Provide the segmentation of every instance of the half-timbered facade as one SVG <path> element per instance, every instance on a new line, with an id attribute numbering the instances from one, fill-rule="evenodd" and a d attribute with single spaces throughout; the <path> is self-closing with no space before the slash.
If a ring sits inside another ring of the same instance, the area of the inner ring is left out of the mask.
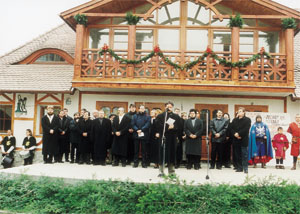
<path id="1" fill-rule="evenodd" d="M 298 11 L 268 0 L 120 0 L 94 0 L 61 13 L 61 17 L 66 23 L 0 58 L 0 131 L 2 135 L 8 128 L 13 129 L 20 147 L 26 128 L 31 128 L 36 136 L 41 139 L 40 119 L 44 113 L 46 105 L 51 104 L 57 108 L 68 107 L 70 115 L 82 108 L 90 110 L 103 109 L 107 115 L 114 112 L 121 106 L 128 108 L 130 103 L 145 104 L 148 109 L 157 108 L 162 109 L 165 102 L 171 99 L 180 110 L 187 112 L 191 108 L 195 108 L 204 114 L 208 109 L 211 119 L 218 108 L 233 116 L 238 107 L 243 106 L 249 111 L 290 113 L 292 118 L 300 111 L 300 37 L 298 33 L 300 28 L 284 30 L 281 25 L 282 18 L 293 18 L 299 23 L 300 15 Z M 189 66 L 184 66 L 196 60 L 211 49 L 220 60 L 235 63 L 239 61 L 244 62 L 263 49 L 270 54 L 271 58 L 262 55 L 246 66 L 232 67 L 224 64 L 209 55 Z M 240 13 L 245 23 L 243 28 L 229 28 L 229 17 Z M 142 18 L 136 25 L 128 25 L 125 16 L 128 11 Z M 77 24 L 74 18 L 75 14 L 83 14 L 87 16 L 88 21 L 86 26 Z M 23 103 L 26 96 L 26 111 L 19 111 L 18 106 Z M 164 57 L 158 54 L 148 55 L 153 52 L 154 47 L 158 47 Z M 105 52 L 99 53 L 106 44 L 114 53 Z M 125 63 L 142 59 L 148 58 L 137 63 Z"/>

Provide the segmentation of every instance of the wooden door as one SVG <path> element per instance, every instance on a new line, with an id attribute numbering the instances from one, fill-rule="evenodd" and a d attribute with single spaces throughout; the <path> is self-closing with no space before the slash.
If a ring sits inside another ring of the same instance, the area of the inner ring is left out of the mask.
<path id="1" fill-rule="evenodd" d="M 195 104 L 195 109 L 197 109 L 198 110 L 200 114 L 200 118 L 203 122 L 204 130 L 203 128 L 202 147 L 202 152 L 201 159 L 203 160 L 207 160 L 207 155 L 208 157 L 207 150 L 205 136 L 206 136 L 207 124 L 209 127 L 209 124 L 210 120 L 216 117 L 216 114 L 218 110 L 220 110 L 224 113 L 227 113 L 228 111 L 228 105 L 226 104 Z M 207 116 L 206 115 L 208 112 L 208 121 L 206 120 Z M 210 152 L 211 150 L 211 142 L 210 145 Z M 209 142 L 210 140 L 210 134 L 209 136 Z"/>
<path id="2" fill-rule="evenodd" d="M 143 104 L 144 105 L 145 105 L 146 112 L 149 114 L 152 109 L 159 109 L 163 111 L 164 111 L 165 107 L 165 103 L 148 102 L 147 102 L 135 102 L 135 104 L 138 111 L 139 105 Z"/>
<path id="3" fill-rule="evenodd" d="M 127 112 L 128 106 L 128 102 L 124 102 L 110 101 L 96 101 L 96 109 L 99 110 L 103 110 L 105 114 L 105 117 L 107 117 L 111 114 L 115 114 L 117 115 L 119 106 L 120 107 L 122 107 L 126 110 L 124 111 Z"/>
<path id="4" fill-rule="evenodd" d="M 240 107 L 244 107 L 247 113 L 248 112 L 268 112 L 268 105 L 235 105 L 235 112 L 237 112 Z"/>

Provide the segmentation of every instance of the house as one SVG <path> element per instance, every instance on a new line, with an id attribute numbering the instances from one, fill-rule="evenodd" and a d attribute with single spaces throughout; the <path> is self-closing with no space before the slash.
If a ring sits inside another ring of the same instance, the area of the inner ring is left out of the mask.
<path id="1" fill-rule="evenodd" d="M 0 58 L 0 131 L 4 136 L 6 129 L 12 129 L 17 139 L 17 147 L 21 146 L 26 128 L 31 128 L 41 145 L 42 132 L 40 121 L 45 112 L 45 107 L 50 104 L 55 106 L 56 110 L 66 107 L 71 115 L 83 108 L 90 110 L 103 109 L 106 114 L 115 113 L 119 106 L 128 109 L 129 103 L 144 104 L 148 110 L 155 108 L 163 109 L 164 103 L 170 99 L 182 111 L 188 112 L 192 108 L 198 109 L 203 120 L 208 111 L 211 119 L 218 108 L 227 112 L 233 117 L 238 107 L 243 106 L 248 111 L 262 112 L 289 113 L 292 118 L 300 111 L 300 41 L 299 28 L 300 12 L 269 0 L 133 0 L 93 0 L 59 14 L 65 23 Z M 235 17 L 239 12 L 245 23 L 242 29 L 228 26 L 230 16 Z M 294 18 L 298 24 L 296 29 L 283 29 L 280 21 L 285 18 Z M 142 19 L 135 25 L 128 25 L 125 16 L 129 11 Z M 78 24 L 74 18 L 76 14 L 87 15 L 87 25 Z M 238 61 L 242 61 L 239 66 L 229 66 Z M 203 148 L 203 157 L 207 151 Z M 248 60 L 255 56 L 254 60 Z"/>

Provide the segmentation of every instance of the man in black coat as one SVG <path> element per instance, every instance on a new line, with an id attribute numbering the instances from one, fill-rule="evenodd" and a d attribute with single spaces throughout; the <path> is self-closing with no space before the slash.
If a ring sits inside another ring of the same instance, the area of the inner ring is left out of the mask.
<path id="1" fill-rule="evenodd" d="M 235 158 L 236 162 L 236 172 L 243 172 L 248 173 L 248 151 L 249 131 L 251 126 L 251 122 L 250 118 L 246 117 L 245 114 L 245 110 L 242 106 L 238 111 L 238 117 L 234 118 L 232 122 L 231 131 L 231 133 L 233 137 L 233 154 Z"/>
<path id="2" fill-rule="evenodd" d="M 94 154 L 94 165 L 105 165 L 105 161 L 107 154 L 107 150 L 110 138 L 111 132 L 111 121 L 103 116 L 105 115 L 103 110 L 99 110 L 99 117 L 93 120 L 92 123 L 92 130 L 91 134 L 94 150 L 93 148 Z"/>
<path id="3" fill-rule="evenodd" d="M 70 156 L 71 160 L 70 162 L 71 164 L 75 162 L 75 163 L 79 163 L 80 156 L 79 149 L 79 145 L 81 137 L 80 131 L 79 128 L 79 120 L 80 114 L 81 113 L 78 112 L 74 113 L 74 119 L 71 120 L 70 123 L 69 127 L 70 131 L 70 136 L 71 150 L 71 154 Z"/>
<path id="4" fill-rule="evenodd" d="M 165 161 L 168 165 L 168 172 L 169 174 L 173 174 L 175 173 L 174 164 L 175 166 L 176 156 L 176 147 L 178 140 L 178 129 L 180 126 L 180 117 L 176 114 L 174 114 L 172 110 L 174 105 L 172 102 L 165 103 L 166 111 L 158 115 L 156 119 L 157 125 L 157 131 L 160 133 L 156 136 L 160 138 L 159 141 L 162 144 L 163 131 L 165 130 L 164 137 L 165 135 Z M 163 147 L 162 145 L 159 151 L 160 163 L 160 172 L 159 176 L 163 176 L 163 151 Z M 165 121 L 166 119 L 166 124 L 164 123 Z"/>
<path id="5" fill-rule="evenodd" d="M 91 142 L 91 134 L 92 122 L 90 119 L 90 112 L 86 111 L 83 115 L 83 118 L 79 120 L 79 130 L 81 137 L 81 139 L 79 145 L 80 159 L 79 164 L 84 164 L 82 163 L 90 164 L 90 160 L 91 158 L 90 156 L 92 143 Z"/>
<path id="6" fill-rule="evenodd" d="M 69 126 L 70 120 L 65 116 L 64 111 L 65 110 L 60 110 L 58 117 L 59 117 L 58 138 L 58 142 L 59 152 L 57 156 L 55 156 L 55 162 L 63 163 L 62 159 L 63 157 L 63 153 L 65 156 L 65 161 L 68 162 L 69 162 L 70 145 L 69 140 Z"/>
<path id="7" fill-rule="evenodd" d="M 217 164 L 217 169 L 222 169 L 223 160 L 224 146 L 226 138 L 226 133 L 228 126 L 229 121 L 222 117 L 223 116 L 223 112 L 221 110 L 217 110 L 216 118 L 213 118 L 210 122 L 211 140 L 212 144 L 211 157 L 211 162 L 210 169 L 214 169 L 215 168 L 216 158 L 218 155 Z"/>
<path id="8" fill-rule="evenodd" d="M 131 125 L 130 123 L 131 121 L 129 117 L 125 116 L 124 110 L 123 106 L 118 109 L 118 116 L 117 116 L 113 119 L 112 130 L 113 134 L 114 132 L 114 138 L 112 146 L 112 153 L 114 156 L 114 162 L 112 166 L 118 166 L 119 164 L 120 159 L 122 163 L 122 167 L 126 167 L 126 160 L 128 152 L 128 135 L 129 129 Z"/>
<path id="9" fill-rule="evenodd" d="M 58 154 L 59 150 L 58 145 L 58 135 L 59 121 L 58 117 L 54 115 L 54 110 L 53 106 L 48 106 L 47 109 L 47 114 L 41 118 L 41 123 L 43 131 L 43 139 L 42 137 L 43 145 L 42 151 L 44 163 L 52 163 L 53 159 L 53 156 Z"/>
<path id="10" fill-rule="evenodd" d="M 130 104 L 129 108 L 129 112 L 124 115 L 129 118 L 130 118 L 130 124 L 128 132 L 128 141 L 127 146 L 128 144 L 127 153 L 127 164 L 129 165 L 134 159 L 134 148 L 135 150 L 134 144 L 134 140 L 133 133 L 134 131 L 131 125 L 131 120 L 132 120 L 134 115 L 136 115 L 136 106 L 134 104 Z"/>
<path id="11" fill-rule="evenodd" d="M 203 121 L 200 119 L 196 118 L 196 111 L 195 109 L 191 109 L 189 114 L 190 118 L 184 122 L 184 131 L 186 135 L 186 154 L 188 162 L 187 167 L 187 169 L 191 169 L 194 164 L 194 169 L 197 170 L 201 168 L 200 162 L 201 158 L 202 148 L 202 139 L 203 125 Z"/>

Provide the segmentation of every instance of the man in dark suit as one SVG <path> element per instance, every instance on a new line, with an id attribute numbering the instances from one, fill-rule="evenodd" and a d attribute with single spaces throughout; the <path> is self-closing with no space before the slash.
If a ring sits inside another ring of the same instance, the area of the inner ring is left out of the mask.
<path id="1" fill-rule="evenodd" d="M 176 114 L 173 113 L 173 109 L 174 105 L 173 103 L 169 101 L 169 102 L 165 104 L 166 111 L 158 115 L 156 119 L 157 127 L 158 134 L 156 135 L 159 139 L 160 145 L 162 145 L 162 138 L 164 133 L 165 139 L 165 163 L 168 164 L 168 172 L 169 174 L 173 174 L 175 173 L 174 164 L 175 166 L 176 156 L 176 147 L 178 140 L 178 129 L 180 126 L 180 117 Z M 159 151 L 160 165 L 160 172 L 159 176 L 163 176 L 164 175 L 163 170 L 163 147 L 161 146 Z M 165 122 L 166 119 L 166 124 Z M 165 129 L 165 134 L 164 132 Z"/>
<path id="2" fill-rule="evenodd" d="M 41 118 L 41 123 L 43 131 L 43 139 L 42 137 L 43 145 L 42 151 L 44 163 L 52 163 L 53 159 L 53 156 L 58 154 L 58 133 L 59 121 L 58 117 L 54 115 L 54 110 L 53 106 L 48 106 L 47 109 L 47 114 Z"/>
<path id="3" fill-rule="evenodd" d="M 211 155 L 211 162 L 210 169 L 214 169 L 215 168 L 216 158 L 218 155 L 217 164 L 217 169 L 221 170 L 222 169 L 223 159 L 224 148 L 226 137 L 226 133 L 228 126 L 229 121 L 222 117 L 223 116 L 223 112 L 221 110 L 217 110 L 216 118 L 213 118 L 210 122 L 210 130 L 212 134 L 211 137 L 212 146 Z"/>
<path id="4" fill-rule="evenodd" d="M 113 165 L 114 166 L 118 166 L 119 164 L 120 159 L 122 163 L 122 167 L 126 167 L 126 161 L 128 149 L 128 135 L 131 124 L 130 125 L 131 119 L 125 115 L 123 106 L 118 109 L 118 114 L 119 115 L 114 118 L 112 126 L 112 130 L 114 134 L 114 138 L 112 146 L 112 155 L 113 153 L 115 159 Z"/>
<path id="5" fill-rule="evenodd" d="M 103 110 L 99 110 L 99 117 L 93 120 L 92 123 L 92 129 L 91 133 L 93 145 L 94 157 L 94 165 L 105 165 L 105 161 L 107 154 L 107 150 L 110 138 L 111 132 L 111 121 L 103 116 L 105 115 Z"/>
<path id="6" fill-rule="evenodd" d="M 58 117 L 59 118 L 58 137 L 58 142 L 59 152 L 57 156 L 55 158 L 55 162 L 63 163 L 62 159 L 63 155 L 64 153 L 65 155 L 65 161 L 68 162 L 69 162 L 70 145 L 69 140 L 69 126 L 70 120 L 65 116 L 64 111 L 65 110 L 60 110 Z"/>
<path id="7" fill-rule="evenodd" d="M 200 119 L 196 118 L 196 111 L 195 109 L 191 109 L 189 114 L 190 118 L 184 122 L 184 131 L 186 135 L 186 155 L 188 160 L 187 169 L 191 169 L 194 164 L 194 169 L 197 170 L 201 167 L 200 162 L 201 158 L 202 146 L 202 139 L 203 125 L 203 121 Z"/>
<path id="8" fill-rule="evenodd" d="M 248 173 L 248 151 L 249 131 L 251 126 L 251 122 L 250 118 L 246 117 L 245 114 L 245 110 L 242 106 L 238 110 L 238 117 L 234 118 L 232 122 L 231 133 L 233 136 L 233 154 L 235 158 L 236 162 L 236 172 L 243 172 Z"/>

